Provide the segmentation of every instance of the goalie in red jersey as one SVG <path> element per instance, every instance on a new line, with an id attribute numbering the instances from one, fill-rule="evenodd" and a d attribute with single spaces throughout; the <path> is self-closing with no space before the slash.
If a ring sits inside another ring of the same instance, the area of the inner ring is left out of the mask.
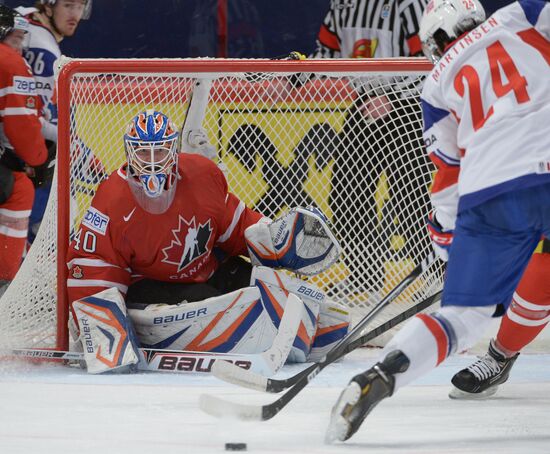
<path id="1" fill-rule="evenodd" d="M 303 361 L 322 354 L 347 332 L 350 317 L 345 309 L 327 299 L 323 292 L 308 282 L 291 277 L 272 268 L 286 268 L 305 275 L 317 274 L 332 265 L 339 257 L 339 245 L 330 232 L 324 216 L 315 208 L 298 208 L 274 222 L 251 210 L 229 190 L 224 174 L 211 160 L 197 154 L 179 153 L 179 133 L 170 120 L 160 112 L 149 110 L 136 115 L 124 135 L 126 163 L 101 183 L 69 248 L 68 259 L 69 274 L 67 284 L 73 319 L 73 330 L 86 347 L 84 351 L 88 372 L 95 373 L 135 365 L 140 360 L 138 346 L 146 347 L 241 353 L 258 353 L 267 349 L 275 335 L 289 292 L 297 294 L 304 304 L 302 321 L 291 354 L 293 360 Z M 250 262 L 239 256 L 250 256 Z"/>

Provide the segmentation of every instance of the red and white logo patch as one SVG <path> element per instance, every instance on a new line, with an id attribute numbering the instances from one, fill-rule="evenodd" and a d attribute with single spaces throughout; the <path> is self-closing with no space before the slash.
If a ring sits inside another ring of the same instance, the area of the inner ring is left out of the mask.
<path id="1" fill-rule="evenodd" d="M 179 224 L 177 228 L 172 230 L 173 238 L 169 246 L 162 249 L 163 257 L 162 262 L 172 264 L 177 266 L 177 271 L 180 272 L 199 258 L 209 252 L 208 244 L 212 235 L 212 230 L 209 219 L 204 223 L 197 224 L 195 217 L 188 221 L 179 215 Z"/>

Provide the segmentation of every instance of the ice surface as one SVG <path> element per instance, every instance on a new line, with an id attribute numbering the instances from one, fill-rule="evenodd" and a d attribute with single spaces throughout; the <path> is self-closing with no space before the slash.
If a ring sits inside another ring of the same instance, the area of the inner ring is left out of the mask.
<path id="1" fill-rule="evenodd" d="M 222 453 L 226 442 L 243 442 L 248 444 L 248 453 L 453 453 L 550 453 L 550 354 L 520 355 L 510 379 L 492 399 L 479 402 L 450 400 L 447 396 L 450 377 L 458 370 L 471 362 L 472 356 L 455 357 L 416 383 L 401 390 L 374 410 L 358 433 L 346 443 L 328 446 L 323 441 L 330 410 L 341 389 L 353 375 L 372 364 L 371 350 L 354 351 L 347 359 L 327 368 L 274 419 L 264 422 L 243 422 L 231 420 L 218 420 L 201 412 L 198 407 L 198 395 L 208 393 L 244 403 L 265 403 L 274 400 L 276 396 L 243 389 L 221 382 L 211 376 L 146 373 L 131 375 L 91 376 L 78 369 L 54 365 L 0 364 L 0 454 L 23 453 L 51 454 L 78 453 L 108 454 L 112 453 L 153 454 Z M 290 375 L 299 370 L 298 366 L 286 366 L 278 376 Z"/>

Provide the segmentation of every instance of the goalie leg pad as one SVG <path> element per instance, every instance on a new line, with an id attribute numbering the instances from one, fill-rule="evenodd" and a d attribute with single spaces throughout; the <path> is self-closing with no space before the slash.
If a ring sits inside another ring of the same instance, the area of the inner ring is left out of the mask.
<path id="1" fill-rule="evenodd" d="M 135 325 L 137 334 L 143 346 L 149 348 L 219 352 L 224 353 L 261 353 L 271 346 L 277 332 L 276 328 L 263 308 L 259 288 L 247 287 L 227 294 L 191 303 L 184 302 L 176 305 L 152 304 L 142 309 L 129 309 L 129 313 Z"/>
<path id="2" fill-rule="evenodd" d="M 325 298 L 320 304 L 320 308 L 318 325 L 311 351 L 307 361 L 317 362 L 321 361 L 332 348 L 343 338 L 347 335 L 351 322 L 351 316 L 346 306 Z"/>
<path id="3" fill-rule="evenodd" d="M 79 333 L 79 338 L 83 348 L 88 373 L 95 374 L 126 368 L 132 369 L 132 366 L 138 363 L 141 357 L 139 346 L 131 321 L 127 314 L 123 298 L 117 288 L 111 288 L 72 303 L 73 310 Z"/>
<path id="4" fill-rule="evenodd" d="M 338 260 L 341 250 L 339 244 L 329 228 L 327 218 L 316 208 L 296 208 L 272 222 L 265 219 L 245 229 L 245 237 L 251 260 L 253 265 L 287 269 L 307 276 L 316 275 L 332 266 Z"/>
<path id="5" fill-rule="evenodd" d="M 304 304 L 299 330 L 288 358 L 288 362 L 306 362 L 310 353 L 317 328 L 320 303 L 325 297 L 324 293 L 311 283 L 294 278 L 283 272 L 274 270 L 268 267 L 254 267 L 251 278 L 251 284 L 259 288 L 263 303 L 273 322 L 277 327 L 282 315 L 282 309 L 277 301 L 285 300 L 288 293 L 296 294 Z"/>
<path id="6" fill-rule="evenodd" d="M 296 293 L 304 304 L 301 322 L 291 355 L 290 360 L 304 362 L 309 354 L 317 325 L 319 307 L 318 298 L 324 298 L 324 294 L 310 284 L 265 267 L 260 267 L 253 270 L 251 286 L 227 294 L 197 302 L 172 305 L 152 304 L 143 309 L 131 308 L 129 312 L 135 326 L 138 337 L 143 347 L 151 348 L 250 354 L 263 352 L 271 347 L 281 320 L 289 293 Z"/>

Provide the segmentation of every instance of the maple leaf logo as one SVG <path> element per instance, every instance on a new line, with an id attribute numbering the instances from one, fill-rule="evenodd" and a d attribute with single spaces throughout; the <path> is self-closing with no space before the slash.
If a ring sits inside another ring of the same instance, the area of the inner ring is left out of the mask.
<path id="1" fill-rule="evenodd" d="M 179 216 L 179 224 L 177 229 L 173 229 L 172 232 L 174 238 L 168 247 L 161 249 L 164 256 L 161 262 L 177 265 L 177 271 L 179 272 L 208 251 L 207 245 L 210 239 L 212 231 L 210 224 L 210 218 L 206 223 L 197 225 L 196 221 L 194 216 L 190 221 L 186 221 L 182 216 Z"/>

